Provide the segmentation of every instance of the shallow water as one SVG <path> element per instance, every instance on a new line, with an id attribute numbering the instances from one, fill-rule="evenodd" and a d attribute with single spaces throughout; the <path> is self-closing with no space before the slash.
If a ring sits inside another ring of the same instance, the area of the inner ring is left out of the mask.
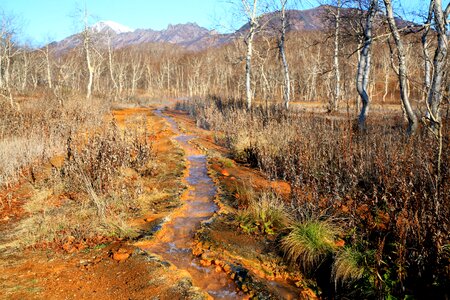
<path id="1" fill-rule="evenodd" d="M 192 255 L 191 249 L 195 232 L 200 226 L 201 222 L 208 220 L 218 209 L 217 205 L 212 201 L 216 193 L 216 188 L 212 180 L 207 173 L 207 163 L 206 156 L 202 154 L 188 142 L 196 137 L 193 136 L 183 135 L 178 129 L 176 122 L 171 118 L 165 115 L 160 111 L 156 111 L 156 114 L 166 119 L 178 136 L 175 138 L 184 150 L 187 156 L 188 164 L 188 174 L 186 180 L 188 186 L 188 190 L 184 196 L 184 205 L 174 213 L 170 219 L 163 225 L 161 230 L 156 234 L 153 242 L 143 249 L 159 255 L 180 269 L 187 271 L 193 279 L 193 284 L 205 291 L 212 297 L 216 299 L 243 299 L 243 294 L 237 292 L 236 284 L 231 280 L 227 276 L 224 272 L 217 272 L 211 267 L 204 267 L 200 265 L 200 260 Z"/>

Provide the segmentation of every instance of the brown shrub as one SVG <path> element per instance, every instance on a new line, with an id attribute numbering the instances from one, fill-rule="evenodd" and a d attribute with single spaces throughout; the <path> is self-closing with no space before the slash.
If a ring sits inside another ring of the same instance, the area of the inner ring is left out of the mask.
<path id="1" fill-rule="evenodd" d="M 347 244 L 364 244 L 366 251 L 376 251 L 373 269 L 376 278 L 389 278 L 383 281 L 376 279 L 372 281 L 380 293 L 407 294 L 409 288 L 415 291 L 430 289 L 438 277 L 441 281 L 440 289 L 449 285 L 448 264 L 441 259 L 442 248 L 449 244 L 450 230 L 449 226 L 450 212 L 449 200 L 450 178 L 448 170 L 450 153 L 448 124 L 444 129 L 441 176 L 437 178 L 437 161 L 438 149 L 436 139 L 428 134 L 426 129 L 410 138 L 403 133 L 400 117 L 373 117 L 366 133 L 354 132 L 351 118 L 327 116 L 313 113 L 287 112 L 277 107 L 266 109 L 259 106 L 248 112 L 241 101 L 214 99 L 191 104 L 184 102 L 178 106 L 190 111 L 200 126 L 221 132 L 217 141 L 230 149 L 236 159 L 257 167 L 269 177 L 288 180 L 293 187 L 293 205 L 299 207 L 306 202 L 314 204 L 314 210 L 321 211 L 346 220 Z"/>

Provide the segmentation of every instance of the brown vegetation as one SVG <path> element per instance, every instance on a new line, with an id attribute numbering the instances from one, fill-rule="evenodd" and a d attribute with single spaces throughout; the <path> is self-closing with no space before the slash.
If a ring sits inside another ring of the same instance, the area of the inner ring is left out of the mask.
<path id="1" fill-rule="evenodd" d="M 277 28 L 266 32 L 257 2 L 247 10 L 250 32 L 243 27 L 228 44 L 195 52 L 169 44 L 144 44 L 112 49 L 108 35 L 91 31 L 86 10 L 84 29 L 75 48 L 65 52 L 57 52 L 49 45 L 39 50 L 17 45 L 13 20 L 1 14 L 0 64 L 0 251 L 12 261 L 12 252 L 29 248 L 58 249 L 70 253 L 111 246 L 111 242 L 136 237 L 178 205 L 184 166 L 183 153 L 170 138 L 172 133 L 161 118 L 156 118 L 148 109 L 112 110 L 113 105 L 148 104 L 148 100 L 163 97 L 185 98 L 177 107 L 189 112 L 199 126 L 212 132 L 209 148 L 226 148 L 233 160 L 222 157 L 211 158 L 212 166 L 225 180 L 222 205 L 228 208 L 198 234 L 212 240 L 229 239 L 236 247 L 248 240 L 244 234 L 254 234 L 244 249 L 263 252 L 276 267 L 261 271 L 266 279 L 278 277 L 271 270 L 282 269 L 283 276 L 302 286 L 299 270 L 316 280 L 322 297 L 381 298 L 417 296 L 448 297 L 450 271 L 449 140 L 449 78 L 447 21 L 450 8 L 442 8 L 441 0 L 431 0 L 428 20 L 421 25 L 397 22 L 389 0 L 384 1 L 388 19 L 384 17 L 377 0 L 364 1 L 337 1 L 348 7 L 337 12 L 334 7 L 322 7 L 325 29 L 318 31 L 288 31 L 283 21 L 280 37 Z M 126 261 L 136 253 L 126 250 L 115 249 L 106 256 L 111 260 L 100 266 L 105 270 L 112 260 Z M 248 168 L 258 168 L 266 178 L 250 175 L 237 181 L 235 175 L 250 172 Z M 251 266 L 259 256 L 253 253 L 235 260 Z M 380 109 L 366 120 L 369 103 L 377 103 Z M 360 104 L 358 93 L 363 101 L 359 130 L 354 126 Z M 221 258 L 216 264 L 219 271 L 229 265 Z M 193 285 L 181 278 L 184 292 Z M 16 275 L 12 271 L 1 279 L 10 280 Z M 242 182 L 258 177 L 258 184 Z M 281 1 L 283 18 L 287 1 Z M 318 113 L 319 107 L 328 110 L 329 114 Z M 165 296 L 181 294 L 168 291 Z M 8 294 L 17 292 L 8 286 Z M 276 27 L 277 18 L 269 22 Z"/>
<path id="2" fill-rule="evenodd" d="M 230 149 L 235 159 L 259 168 L 271 179 L 286 179 L 293 187 L 291 218 L 305 219 L 305 214 L 311 218 L 331 218 L 332 226 L 341 228 L 343 233 L 339 236 L 352 248 L 351 253 L 358 249 L 362 256 L 372 252 L 370 259 L 363 260 L 364 276 L 359 275 L 359 269 L 355 269 L 355 279 L 363 277 L 365 293 L 370 288 L 377 294 L 397 294 L 418 292 L 418 285 L 424 290 L 434 290 L 438 295 L 448 284 L 448 258 L 444 250 L 449 243 L 448 219 L 450 215 L 448 204 L 449 175 L 448 170 L 448 127 L 444 129 L 444 151 L 441 175 L 436 183 L 438 148 L 435 140 L 425 131 L 411 138 L 398 131 L 398 120 L 378 116 L 379 120 L 369 123 L 369 134 L 354 133 L 352 120 L 338 120 L 306 113 L 289 113 L 274 107 L 268 110 L 261 108 L 245 111 L 243 102 L 215 99 L 191 105 L 184 102 L 180 105 L 190 110 L 200 126 L 217 131 L 216 141 Z M 352 277 L 347 273 L 352 267 L 343 267 L 344 256 L 337 251 L 335 272 L 336 280 Z M 289 234 L 285 244 L 290 257 L 302 257 L 305 250 L 294 254 L 293 238 Z M 442 284 L 436 285 L 436 275 Z M 327 243 L 334 243 L 326 237 Z M 331 254 L 337 250 L 331 247 Z M 313 264 L 317 259 L 310 259 Z M 342 220 L 336 223 L 333 219 Z"/>

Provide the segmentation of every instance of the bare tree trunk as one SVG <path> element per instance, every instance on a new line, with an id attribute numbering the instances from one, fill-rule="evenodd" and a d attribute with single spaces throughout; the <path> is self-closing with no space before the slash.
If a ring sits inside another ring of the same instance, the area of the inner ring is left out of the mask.
<path id="1" fill-rule="evenodd" d="M 371 0 L 369 9 L 367 13 L 366 22 L 364 30 L 364 41 L 363 47 L 360 52 L 360 58 L 357 71 L 357 80 L 356 87 L 361 99 L 362 105 L 359 117 L 358 122 L 360 129 L 365 129 L 366 125 L 366 121 L 369 109 L 370 102 L 370 98 L 367 92 L 367 87 L 369 79 L 371 64 L 371 48 L 373 40 L 372 36 L 372 32 L 373 22 L 375 16 L 378 9 L 378 4 L 377 0 Z"/>
<path id="2" fill-rule="evenodd" d="M 247 108 L 251 110 L 253 94 L 251 84 L 251 70 L 253 51 L 253 41 L 256 31 L 259 26 L 258 21 L 257 10 L 258 0 L 253 0 L 253 5 L 251 6 L 246 0 L 242 0 L 243 5 L 250 22 L 250 27 L 249 32 L 246 39 L 247 48 L 246 61 L 246 94 Z"/>
<path id="3" fill-rule="evenodd" d="M 340 28 L 340 24 L 341 4 L 341 0 L 338 0 L 337 5 L 337 10 L 335 16 L 335 21 L 334 48 L 333 61 L 335 85 L 335 89 L 333 97 L 333 101 L 330 108 L 331 111 L 337 111 L 340 98 L 340 67 L 339 58 L 340 34 L 339 36 Z"/>
<path id="4" fill-rule="evenodd" d="M 437 42 L 438 42 L 433 61 L 434 71 L 433 77 L 428 97 L 428 108 L 429 118 L 432 128 L 437 129 L 436 127 L 439 126 L 441 117 L 439 111 L 442 98 L 442 88 L 445 70 L 448 48 L 448 40 L 446 30 L 447 23 L 446 18 L 447 11 L 449 10 L 450 4 L 448 6 L 445 13 L 442 8 L 442 4 L 441 0 L 434 0 L 434 4 L 432 1 L 434 15 L 435 25 L 437 36 Z"/>
<path id="5" fill-rule="evenodd" d="M 432 78 L 432 63 L 429 52 L 430 42 L 428 39 L 428 35 L 431 27 L 431 23 L 433 18 L 434 0 L 431 0 L 430 3 L 427 20 L 426 19 L 425 29 L 421 39 L 424 62 L 424 81 L 423 92 L 424 98 L 428 98 L 427 97 L 430 91 L 431 84 Z M 427 118 L 429 115 L 427 110 L 427 112 Z"/>
<path id="6" fill-rule="evenodd" d="M 108 36 L 108 61 L 109 63 L 110 77 L 113 84 L 114 90 L 114 97 L 117 98 L 118 96 L 118 86 L 114 76 L 114 69 L 112 53 L 111 44 L 111 38 L 112 37 Z"/>
<path id="7" fill-rule="evenodd" d="M 246 94 L 247 108 L 250 109 L 252 105 L 252 100 L 253 94 L 252 96 L 251 79 L 251 64 L 253 52 L 253 44 L 254 32 L 251 28 L 250 30 L 249 37 L 248 36 L 247 45 L 246 66 Z"/>
<path id="8" fill-rule="evenodd" d="M 391 0 L 384 0 L 386 11 L 387 18 L 390 30 L 393 36 L 396 46 L 397 50 L 398 64 L 398 74 L 400 89 L 401 98 L 406 115 L 409 123 L 408 130 L 408 134 L 413 134 L 417 128 L 418 124 L 417 117 L 410 103 L 408 89 L 409 89 L 408 82 L 408 76 L 403 44 L 395 22 Z"/>
<path id="9" fill-rule="evenodd" d="M 84 16 L 84 23 L 83 42 L 84 50 L 85 54 L 86 64 L 89 76 L 87 87 L 87 90 L 86 99 L 90 99 L 92 94 L 93 77 L 94 73 L 94 68 L 91 62 L 90 47 L 91 40 L 89 39 L 91 38 L 88 26 L 88 13 L 86 8 L 85 7 Z"/>
<path id="10" fill-rule="evenodd" d="M 47 76 L 48 86 L 51 91 L 52 88 L 52 82 L 51 67 L 49 53 L 49 47 L 47 43 L 45 54 L 46 58 L 47 72 Z"/>
<path id="11" fill-rule="evenodd" d="M 22 91 L 25 91 L 27 87 L 27 83 L 28 73 L 29 64 L 27 56 L 27 50 L 24 49 L 23 52 L 23 76 L 21 88 Z"/>
<path id="12" fill-rule="evenodd" d="M 279 42 L 279 48 L 283 66 L 284 72 L 284 105 L 286 110 L 290 109 L 289 108 L 290 98 L 290 81 L 289 66 L 287 61 L 285 45 L 286 33 L 287 24 L 286 11 L 286 5 L 288 0 L 280 0 L 281 4 L 281 36 Z"/>

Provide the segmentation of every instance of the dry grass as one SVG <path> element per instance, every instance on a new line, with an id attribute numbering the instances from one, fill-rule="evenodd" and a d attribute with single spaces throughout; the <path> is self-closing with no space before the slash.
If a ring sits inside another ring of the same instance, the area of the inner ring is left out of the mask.
<path id="1" fill-rule="evenodd" d="M 66 157 L 59 176 L 54 179 L 50 188 L 39 191 L 28 201 L 24 207 L 29 217 L 20 223 L 17 233 L 21 244 L 25 246 L 51 242 L 61 243 L 68 238 L 72 238 L 78 241 L 93 239 L 99 236 L 127 238 L 137 236 L 136 229 L 131 228 L 128 224 L 130 217 L 140 215 L 144 210 L 148 210 L 152 202 L 165 197 L 164 193 L 153 190 L 154 195 L 150 196 L 144 193 L 143 176 L 151 174 L 153 155 L 150 140 L 145 130 L 129 132 L 120 132 L 113 122 L 85 138 L 75 138 L 69 137 L 66 144 Z"/>
<path id="2" fill-rule="evenodd" d="M 299 264 L 303 266 L 304 270 L 308 271 L 316 267 L 328 256 L 332 255 L 337 248 L 336 246 L 336 242 L 341 232 L 340 228 L 335 224 L 326 220 L 310 219 L 312 220 L 297 221 L 290 227 L 290 231 L 288 235 L 284 237 L 281 244 L 288 260 L 295 264 Z"/>
<path id="3" fill-rule="evenodd" d="M 275 194 L 267 192 L 263 192 L 258 195 L 254 192 L 248 193 L 255 196 L 250 199 L 250 201 L 247 208 L 238 212 L 236 220 L 244 231 L 244 232 L 249 233 L 259 232 L 269 234 L 274 234 L 278 231 L 283 230 L 290 222 L 286 207 L 281 199 L 276 196 Z"/>
<path id="4" fill-rule="evenodd" d="M 363 133 L 354 130 L 354 121 L 350 118 L 335 118 L 320 114 L 296 112 L 287 112 L 277 107 L 255 107 L 249 112 L 242 101 L 224 100 L 217 98 L 195 103 L 181 102 L 178 107 L 190 111 L 200 126 L 217 131 L 216 141 L 230 149 L 235 159 L 258 168 L 270 178 L 287 180 L 293 188 L 292 207 L 292 217 L 297 218 L 305 207 L 311 208 L 314 215 L 326 215 L 343 220 L 346 244 L 355 246 L 364 241 L 364 251 L 376 251 L 375 258 L 369 271 L 377 275 L 371 283 L 378 292 L 387 295 L 386 290 L 395 295 L 405 295 L 405 284 L 415 291 L 431 289 L 436 278 L 440 278 L 439 288 L 450 285 L 448 264 L 442 263 L 442 245 L 449 244 L 450 226 L 448 222 L 450 218 L 449 193 L 450 185 L 449 160 L 450 156 L 448 119 L 444 121 L 442 162 L 440 177 L 438 171 L 438 142 L 424 129 L 412 137 L 406 136 L 401 116 L 389 116 L 375 115 L 370 118 L 367 131 Z M 389 284 L 379 278 L 389 276 Z"/>
<path id="5" fill-rule="evenodd" d="M 48 153 L 54 153 L 56 149 L 49 149 L 41 136 L 34 135 L 27 137 L 10 137 L 0 140 L 0 186 L 3 186 L 18 180 L 22 171 L 23 167 L 30 165 L 39 158 L 44 157 L 48 157 Z"/>
<path id="6" fill-rule="evenodd" d="M 39 182 L 27 178 L 34 186 L 33 195 L 23 206 L 28 216 L 22 220 L 14 231 L 11 245 L 30 246 L 43 243 L 59 244 L 68 239 L 84 241 L 100 236 L 111 237 L 133 237 L 138 233 L 127 224 L 130 218 L 150 209 L 153 204 L 168 197 L 166 192 L 148 186 L 147 180 L 153 174 L 157 164 L 154 158 L 150 134 L 147 130 L 146 116 L 130 117 L 125 126 L 126 130 L 119 130 L 115 123 L 107 121 L 108 107 L 99 100 L 87 101 L 73 98 L 66 100 L 62 106 L 52 100 L 47 101 L 48 106 L 42 106 L 42 101 L 28 100 L 21 105 L 21 112 L 7 107 L 1 112 L 0 127 L 0 186 L 3 187 L 17 182 L 25 171 L 32 169 L 46 174 Z M 66 154 L 62 166 L 53 166 L 50 178 L 39 166 L 55 155 Z"/>
<path id="7" fill-rule="evenodd" d="M 0 103 L 2 107 L 0 114 L 0 187 L 12 184 L 18 180 L 24 168 L 34 163 L 43 161 L 64 150 L 62 146 L 72 133 L 81 131 L 99 124 L 107 110 L 107 106 L 99 100 L 93 100 L 88 103 L 76 98 L 71 98 L 66 101 L 62 107 L 55 99 L 30 100 L 22 104 L 20 111 L 12 108 L 5 103 Z M 45 105 L 41 104 L 45 100 Z"/>
<path id="8" fill-rule="evenodd" d="M 360 251 L 354 247 L 343 247 L 336 255 L 334 262 L 332 271 L 336 286 L 339 282 L 344 283 L 353 282 L 359 280 L 371 272 L 367 270 L 367 269 L 373 259 L 373 251 L 368 253 Z"/>

